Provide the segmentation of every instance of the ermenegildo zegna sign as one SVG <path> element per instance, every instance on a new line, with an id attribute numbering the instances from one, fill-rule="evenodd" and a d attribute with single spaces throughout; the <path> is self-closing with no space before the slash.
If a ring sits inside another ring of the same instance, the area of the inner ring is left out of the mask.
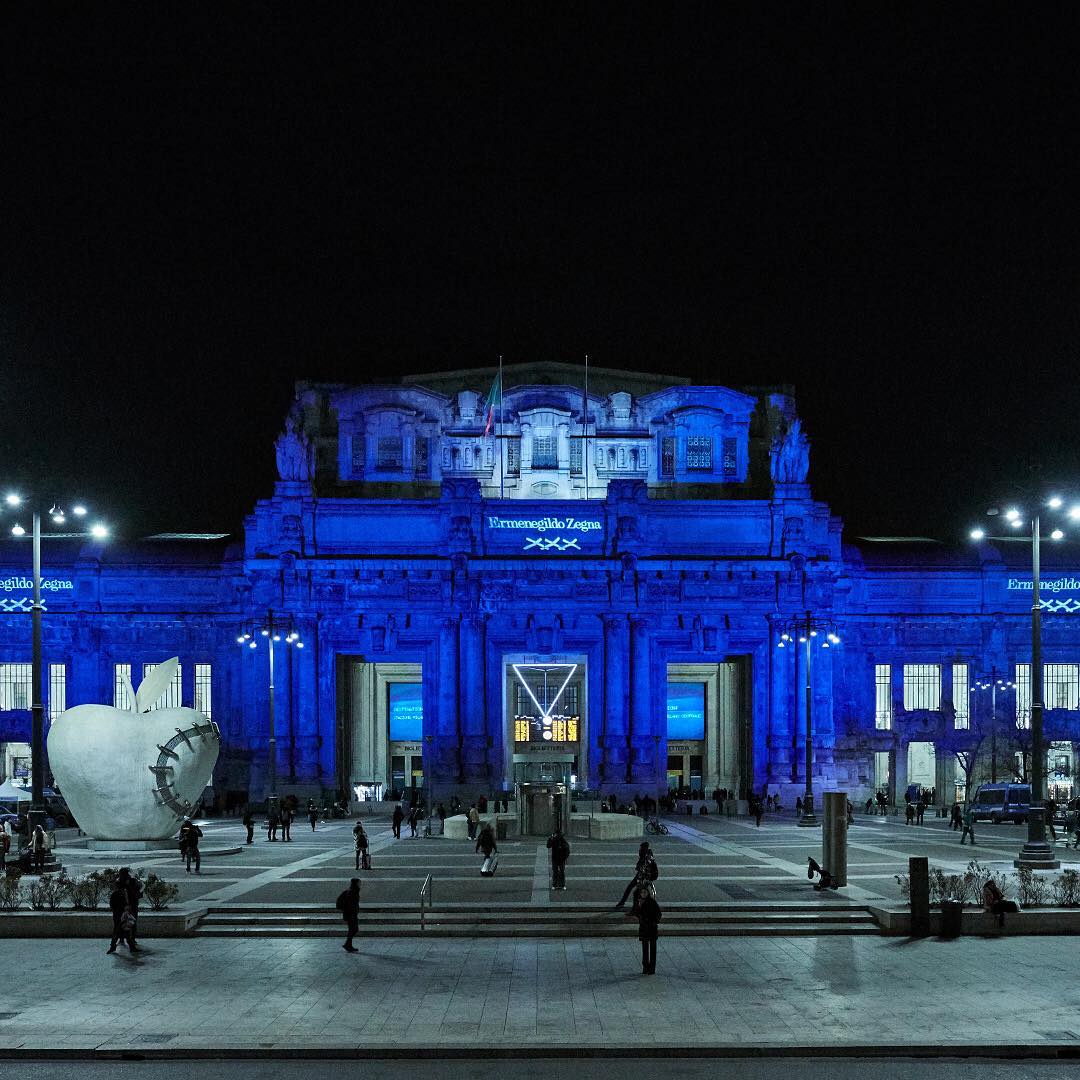
<path id="1" fill-rule="evenodd" d="M 596 549 L 603 544 L 603 521 L 598 517 L 579 517 L 571 515 L 551 515 L 543 514 L 506 516 L 487 513 L 484 518 L 485 529 L 490 541 L 513 546 L 523 552 L 536 553 L 570 553 Z"/>
<path id="2" fill-rule="evenodd" d="M 1062 593 L 1075 592 L 1080 593 L 1080 577 L 1063 576 L 1063 577 L 1040 578 L 1040 593 Z M 1007 591 L 1031 592 L 1033 588 L 1033 580 L 1029 578 L 1008 578 L 1007 583 Z"/>

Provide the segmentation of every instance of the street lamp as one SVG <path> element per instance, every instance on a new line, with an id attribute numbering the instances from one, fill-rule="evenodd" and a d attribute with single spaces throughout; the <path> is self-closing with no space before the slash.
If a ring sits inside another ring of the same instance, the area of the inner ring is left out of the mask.
<path id="1" fill-rule="evenodd" d="M 424 838 L 430 838 L 432 834 L 431 827 L 431 820 L 435 810 L 434 783 L 434 763 L 432 750 L 433 746 L 433 735 L 429 734 L 423 737 L 426 748 L 426 759 L 424 763 L 425 775 L 428 798 L 427 815 L 424 833 Z"/>
<path id="2" fill-rule="evenodd" d="M 1044 808 L 1045 753 L 1043 743 L 1043 717 L 1044 697 L 1041 640 L 1040 563 L 1042 537 L 1040 519 L 1043 508 L 1058 512 L 1063 510 L 1064 500 L 1056 495 L 1044 500 L 1035 500 L 1031 509 L 1026 511 L 1021 505 L 1011 505 L 1003 511 L 995 506 L 987 511 L 989 517 L 1003 517 L 1013 535 L 1021 535 L 1025 526 L 1030 526 L 1032 561 L 1032 596 L 1031 619 L 1032 644 L 1030 698 L 1032 763 L 1031 796 L 1028 814 L 1028 838 L 1014 863 L 1018 867 L 1055 869 L 1060 865 L 1046 839 Z M 975 541 L 990 539 L 983 528 L 973 528 L 969 535 Z M 1080 519 L 1080 505 L 1073 505 L 1065 514 L 1072 520 Z M 1061 541 L 1065 534 L 1061 527 L 1055 527 L 1050 534 L 1050 540 Z"/>
<path id="3" fill-rule="evenodd" d="M 31 605 L 32 627 L 31 708 L 31 807 L 28 817 L 30 834 L 39 823 L 44 828 L 47 813 L 44 801 L 44 723 L 42 641 L 41 566 L 41 503 L 12 491 L 5 495 L 4 504 L 10 511 L 26 510 L 32 517 L 32 601 Z M 81 527 L 88 512 L 85 504 L 77 503 L 70 508 L 78 531 L 52 535 L 56 538 L 88 535 L 97 540 L 108 538 L 108 527 L 97 521 L 87 531 Z M 67 516 L 60 505 L 53 502 L 48 512 L 52 525 L 67 526 Z M 16 520 L 9 531 L 17 538 L 23 537 L 27 530 Z"/>
<path id="4" fill-rule="evenodd" d="M 1014 689 L 1016 684 L 1012 681 L 1004 679 L 994 666 L 990 673 L 978 676 L 970 691 L 973 695 L 980 692 L 991 691 L 991 723 L 990 727 L 991 743 L 991 782 L 997 783 L 996 756 L 996 739 L 997 719 L 996 696 L 999 689 L 1003 692 Z"/>
<path id="5" fill-rule="evenodd" d="M 808 610 L 803 616 L 792 618 L 780 626 L 779 649 L 800 644 L 804 646 L 806 735 L 805 740 L 805 791 L 803 799 L 803 814 L 797 823 L 801 826 L 820 826 L 820 820 L 815 816 L 812 777 L 813 750 L 812 745 L 812 657 L 815 644 L 824 650 L 839 645 L 841 640 L 837 632 L 837 626 L 833 621 L 814 617 Z M 796 649 L 796 666 L 798 662 L 798 653 Z"/>
<path id="6" fill-rule="evenodd" d="M 275 643 L 284 640 L 287 646 L 303 650 L 304 644 L 289 617 L 286 631 L 280 619 L 276 620 L 272 610 L 268 610 L 266 619 L 260 626 L 242 630 L 237 637 L 237 644 L 252 650 L 257 649 L 260 637 L 267 640 L 269 659 L 269 729 L 267 774 L 266 781 L 267 793 L 266 798 L 268 814 L 272 814 L 277 808 L 277 775 L 275 709 Z"/>

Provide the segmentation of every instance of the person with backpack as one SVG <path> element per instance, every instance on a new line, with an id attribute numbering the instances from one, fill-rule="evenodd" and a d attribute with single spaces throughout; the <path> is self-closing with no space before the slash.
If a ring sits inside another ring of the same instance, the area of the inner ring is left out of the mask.
<path id="1" fill-rule="evenodd" d="M 353 830 L 356 860 L 356 869 L 370 869 L 369 842 L 367 835 L 362 823 L 358 821 Z"/>
<path id="2" fill-rule="evenodd" d="M 351 879 L 349 887 L 338 896 L 336 903 L 337 909 L 341 912 L 347 928 L 347 934 L 343 949 L 349 952 L 356 952 L 360 951 L 353 945 L 353 940 L 359 931 L 359 913 L 360 879 L 355 877 Z"/>
<path id="3" fill-rule="evenodd" d="M 659 922 L 662 918 L 662 913 L 648 885 L 643 883 L 638 887 L 635 899 L 634 910 L 639 922 L 639 938 L 642 948 L 642 975 L 655 974 Z"/>
<path id="4" fill-rule="evenodd" d="M 197 874 L 201 873 L 201 856 L 199 848 L 199 840 L 203 835 L 202 830 L 188 817 L 180 829 L 180 846 L 183 853 L 186 871 L 190 873 L 192 858 L 195 862 L 195 870 Z"/>
<path id="5" fill-rule="evenodd" d="M 624 907 L 629 896 L 640 885 L 650 886 L 658 877 L 658 867 L 648 842 L 641 843 L 634 877 L 627 886 L 620 900 L 615 906 L 616 910 Z"/>
<path id="6" fill-rule="evenodd" d="M 547 843 L 550 853 L 552 871 L 551 878 L 551 886 L 553 890 L 565 891 L 565 866 L 570 854 L 570 846 L 560 829 L 556 830 L 548 839 Z"/>

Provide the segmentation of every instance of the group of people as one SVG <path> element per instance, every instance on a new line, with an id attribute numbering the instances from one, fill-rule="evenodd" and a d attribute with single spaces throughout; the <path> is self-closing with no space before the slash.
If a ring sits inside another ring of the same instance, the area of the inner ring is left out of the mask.
<path id="1" fill-rule="evenodd" d="M 615 910 L 624 909 L 628 898 L 633 894 L 633 905 L 629 914 L 638 920 L 638 936 L 642 951 L 642 975 L 655 974 L 658 935 L 662 912 L 656 899 L 655 883 L 659 876 L 658 865 L 649 842 L 641 842 L 634 875 L 615 906 Z"/>

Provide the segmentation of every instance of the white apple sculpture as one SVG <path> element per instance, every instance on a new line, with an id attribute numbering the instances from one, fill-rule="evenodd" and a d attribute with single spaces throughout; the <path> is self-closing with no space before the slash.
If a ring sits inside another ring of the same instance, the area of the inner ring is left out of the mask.
<path id="1" fill-rule="evenodd" d="M 221 748 L 218 727 L 193 708 L 151 709 L 172 682 L 180 663 L 175 657 L 154 668 L 141 683 L 137 694 L 128 686 L 132 709 L 128 711 L 101 704 L 80 705 L 64 711 L 52 724 L 48 734 L 48 751 L 51 769 L 68 804 L 83 832 L 98 840 L 160 840 L 174 836 L 179 822 L 191 811 L 210 779 Z"/>

